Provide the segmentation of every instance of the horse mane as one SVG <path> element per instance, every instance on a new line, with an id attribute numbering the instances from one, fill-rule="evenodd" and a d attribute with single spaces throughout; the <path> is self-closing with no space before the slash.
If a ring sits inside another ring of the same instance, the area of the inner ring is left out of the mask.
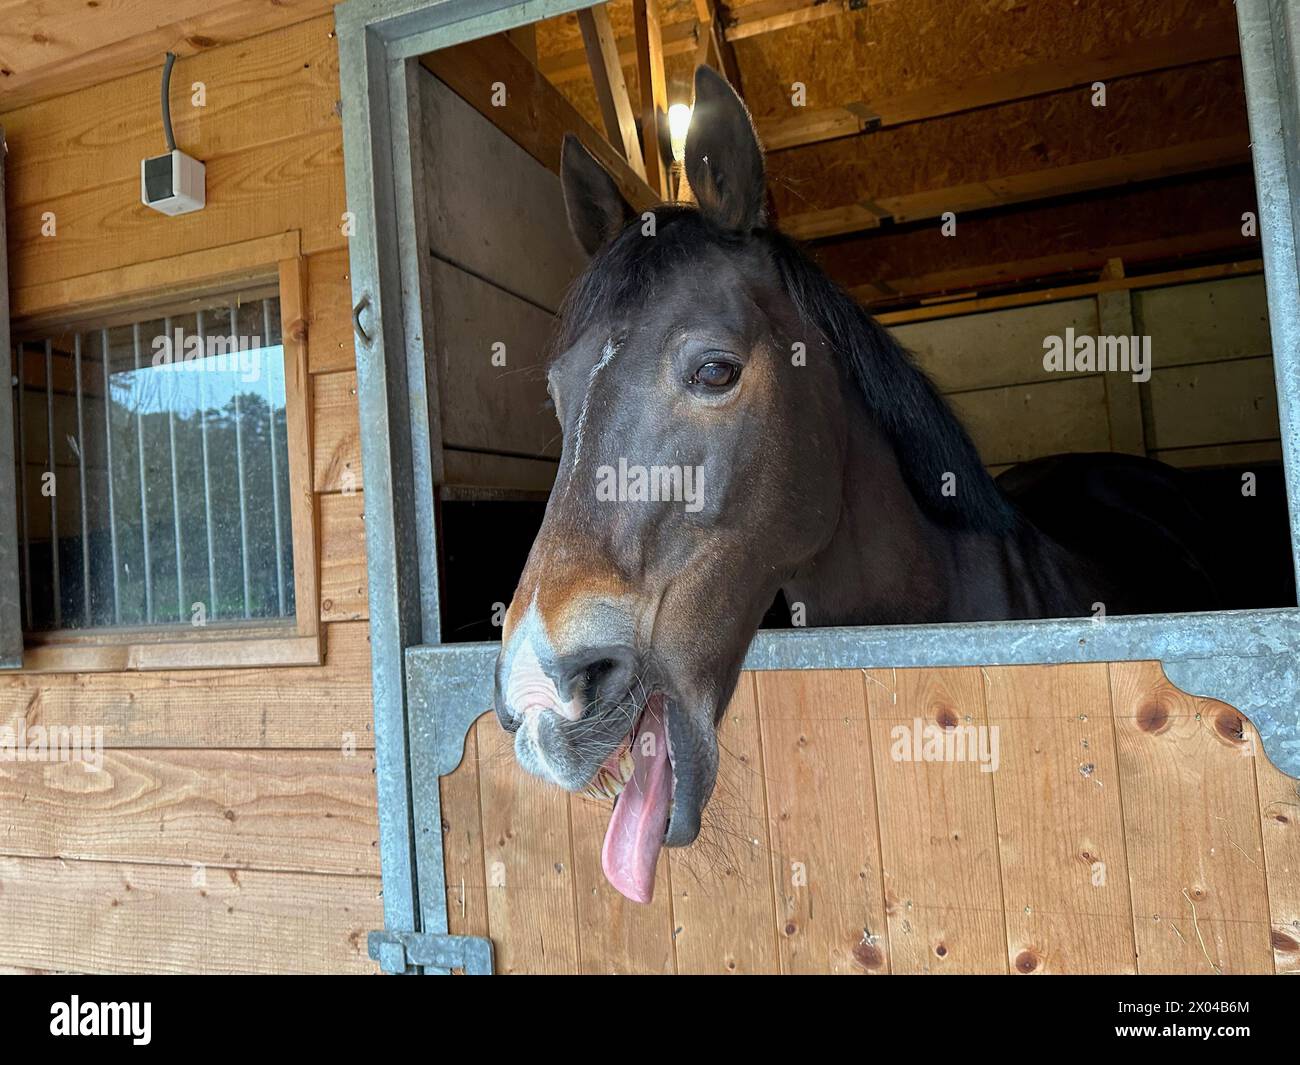
<path id="1" fill-rule="evenodd" d="M 592 259 L 587 270 L 571 285 L 560 312 L 552 353 L 567 349 L 599 318 L 614 318 L 644 305 L 678 268 L 688 263 L 706 241 L 740 249 L 754 240 L 761 242 L 802 319 L 817 329 L 845 364 L 867 407 L 894 448 L 904 479 L 923 511 L 946 527 L 1001 534 L 1012 527 L 1016 513 L 986 470 L 972 440 L 928 377 L 916 366 L 910 353 L 851 297 L 810 260 L 792 239 L 774 229 L 761 229 L 746 237 L 720 231 L 691 206 L 665 205 L 655 209 L 655 237 L 641 237 L 639 216 Z M 944 474 L 955 475 L 955 495 L 943 495 Z"/>

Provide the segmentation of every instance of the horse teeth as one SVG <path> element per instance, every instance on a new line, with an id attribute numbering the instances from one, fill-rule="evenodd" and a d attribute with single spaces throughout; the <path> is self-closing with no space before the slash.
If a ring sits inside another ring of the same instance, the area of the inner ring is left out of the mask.
<path id="1" fill-rule="evenodd" d="M 630 750 L 624 752 L 619 761 L 619 767 L 623 782 L 628 782 L 632 777 L 635 763 Z"/>

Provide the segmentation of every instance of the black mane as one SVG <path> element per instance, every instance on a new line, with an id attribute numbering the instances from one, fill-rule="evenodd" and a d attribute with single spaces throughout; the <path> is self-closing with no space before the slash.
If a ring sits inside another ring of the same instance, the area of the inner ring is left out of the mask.
<path id="1" fill-rule="evenodd" d="M 553 351 L 563 351 L 599 319 L 616 319 L 645 305 L 664 281 L 690 262 L 708 242 L 743 247 L 747 241 L 760 241 L 802 318 L 816 328 L 845 363 L 868 408 L 893 444 L 903 476 L 923 511 L 946 526 L 986 532 L 1005 532 L 1013 525 L 1015 512 L 986 470 L 971 439 L 927 376 L 915 365 L 910 354 L 854 300 L 819 269 L 790 238 L 772 229 L 757 230 L 749 237 L 738 237 L 715 228 L 692 206 L 666 205 L 655 208 L 655 237 L 642 238 L 640 216 L 596 256 L 570 288 L 561 311 Z M 944 474 L 955 474 L 955 496 L 943 496 Z"/>

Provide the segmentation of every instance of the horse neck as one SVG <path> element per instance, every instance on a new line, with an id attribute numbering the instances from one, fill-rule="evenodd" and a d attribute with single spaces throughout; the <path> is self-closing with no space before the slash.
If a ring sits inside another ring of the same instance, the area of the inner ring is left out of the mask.
<path id="1" fill-rule="evenodd" d="M 919 506 L 894 458 L 893 448 L 866 429 L 850 445 L 839 518 L 825 548 L 787 582 L 783 589 L 789 604 L 803 603 L 808 625 L 899 624 L 1059 616 L 1075 612 L 1081 593 L 1077 560 L 1029 523 L 1018 518 L 1005 534 L 952 528 L 933 519 Z"/>

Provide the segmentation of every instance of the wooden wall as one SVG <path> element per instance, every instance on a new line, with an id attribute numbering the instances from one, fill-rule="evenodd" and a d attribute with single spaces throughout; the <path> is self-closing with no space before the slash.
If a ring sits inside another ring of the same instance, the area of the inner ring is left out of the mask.
<path id="1" fill-rule="evenodd" d="M 560 433 L 547 403 L 543 362 L 554 319 L 568 285 L 586 262 L 569 230 L 558 177 L 532 157 L 425 68 L 419 68 L 423 158 L 428 196 L 423 211 L 431 256 L 430 346 L 438 364 L 442 441 L 449 454 L 447 483 L 549 489 L 560 447 Z"/>
<path id="2" fill-rule="evenodd" d="M 29 286 L 297 228 L 307 259 L 310 363 L 313 374 L 315 485 L 320 522 L 325 661 L 321 668 L 44 676 L 0 675 L 0 724 L 101 726 L 106 750 L 104 772 L 92 775 L 78 765 L 0 764 L 0 967 L 42 970 L 175 971 L 375 971 L 366 954 L 365 932 L 382 926 L 373 762 L 361 483 L 346 241 L 341 231 L 344 194 L 337 58 L 331 15 L 180 59 L 173 77 L 173 116 L 179 145 L 207 163 L 208 207 L 195 215 L 170 220 L 138 204 L 139 159 L 161 150 L 155 68 L 9 111 L 0 96 L 0 117 L 9 141 L 9 251 L 14 315 L 20 318 Z M 206 84 L 206 107 L 182 103 L 196 80 Z M 39 231 L 45 211 L 57 218 L 55 237 Z"/>
<path id="3" fill-rule="evenodd" d="M 1173 689 L 1155 663 L 1016 668 L 745 673 L 722 726 L 720 780 L 696 846 L 661 858 L 654 901 L 646 907 L 625 901 L 604 881 L 599 858 L 609 805 L 565 794 L 521 773 L 494 718 L 481 718 L 461 766 L 441 787 L 452 930 L 492 936 L 499 970 L 508 973 L 1264 973 L 1300 971 L 1300 792 L 1262 755 L 1255 732 L 1233 708 Z M 999 730 L 999 768 L 985 773 L 976 762 L 896 761 L 892 729 L 916 724 L 946 730 L 975 724 Z"/>
<path id="4" fill-rule="evenodd" d="M 1122 451 L 1147 455 L 1175 465 L 1196 467 L 1281 459 L 1281 448 L 1263 274 L 1100 294 L 898 325 L 891 327 L 947 396 L 972 435 L 986 463 L 996 471 L 1028 459 L 1069 451 Z M 1068 327 L 1078 335 L 1134 335 L 1151 337 L 1151 377 L 1147 383 L 1134 382 L 1128 373 L 1050 372 L 1043 367 L 1044 338 L 1063 335 Z"/>

